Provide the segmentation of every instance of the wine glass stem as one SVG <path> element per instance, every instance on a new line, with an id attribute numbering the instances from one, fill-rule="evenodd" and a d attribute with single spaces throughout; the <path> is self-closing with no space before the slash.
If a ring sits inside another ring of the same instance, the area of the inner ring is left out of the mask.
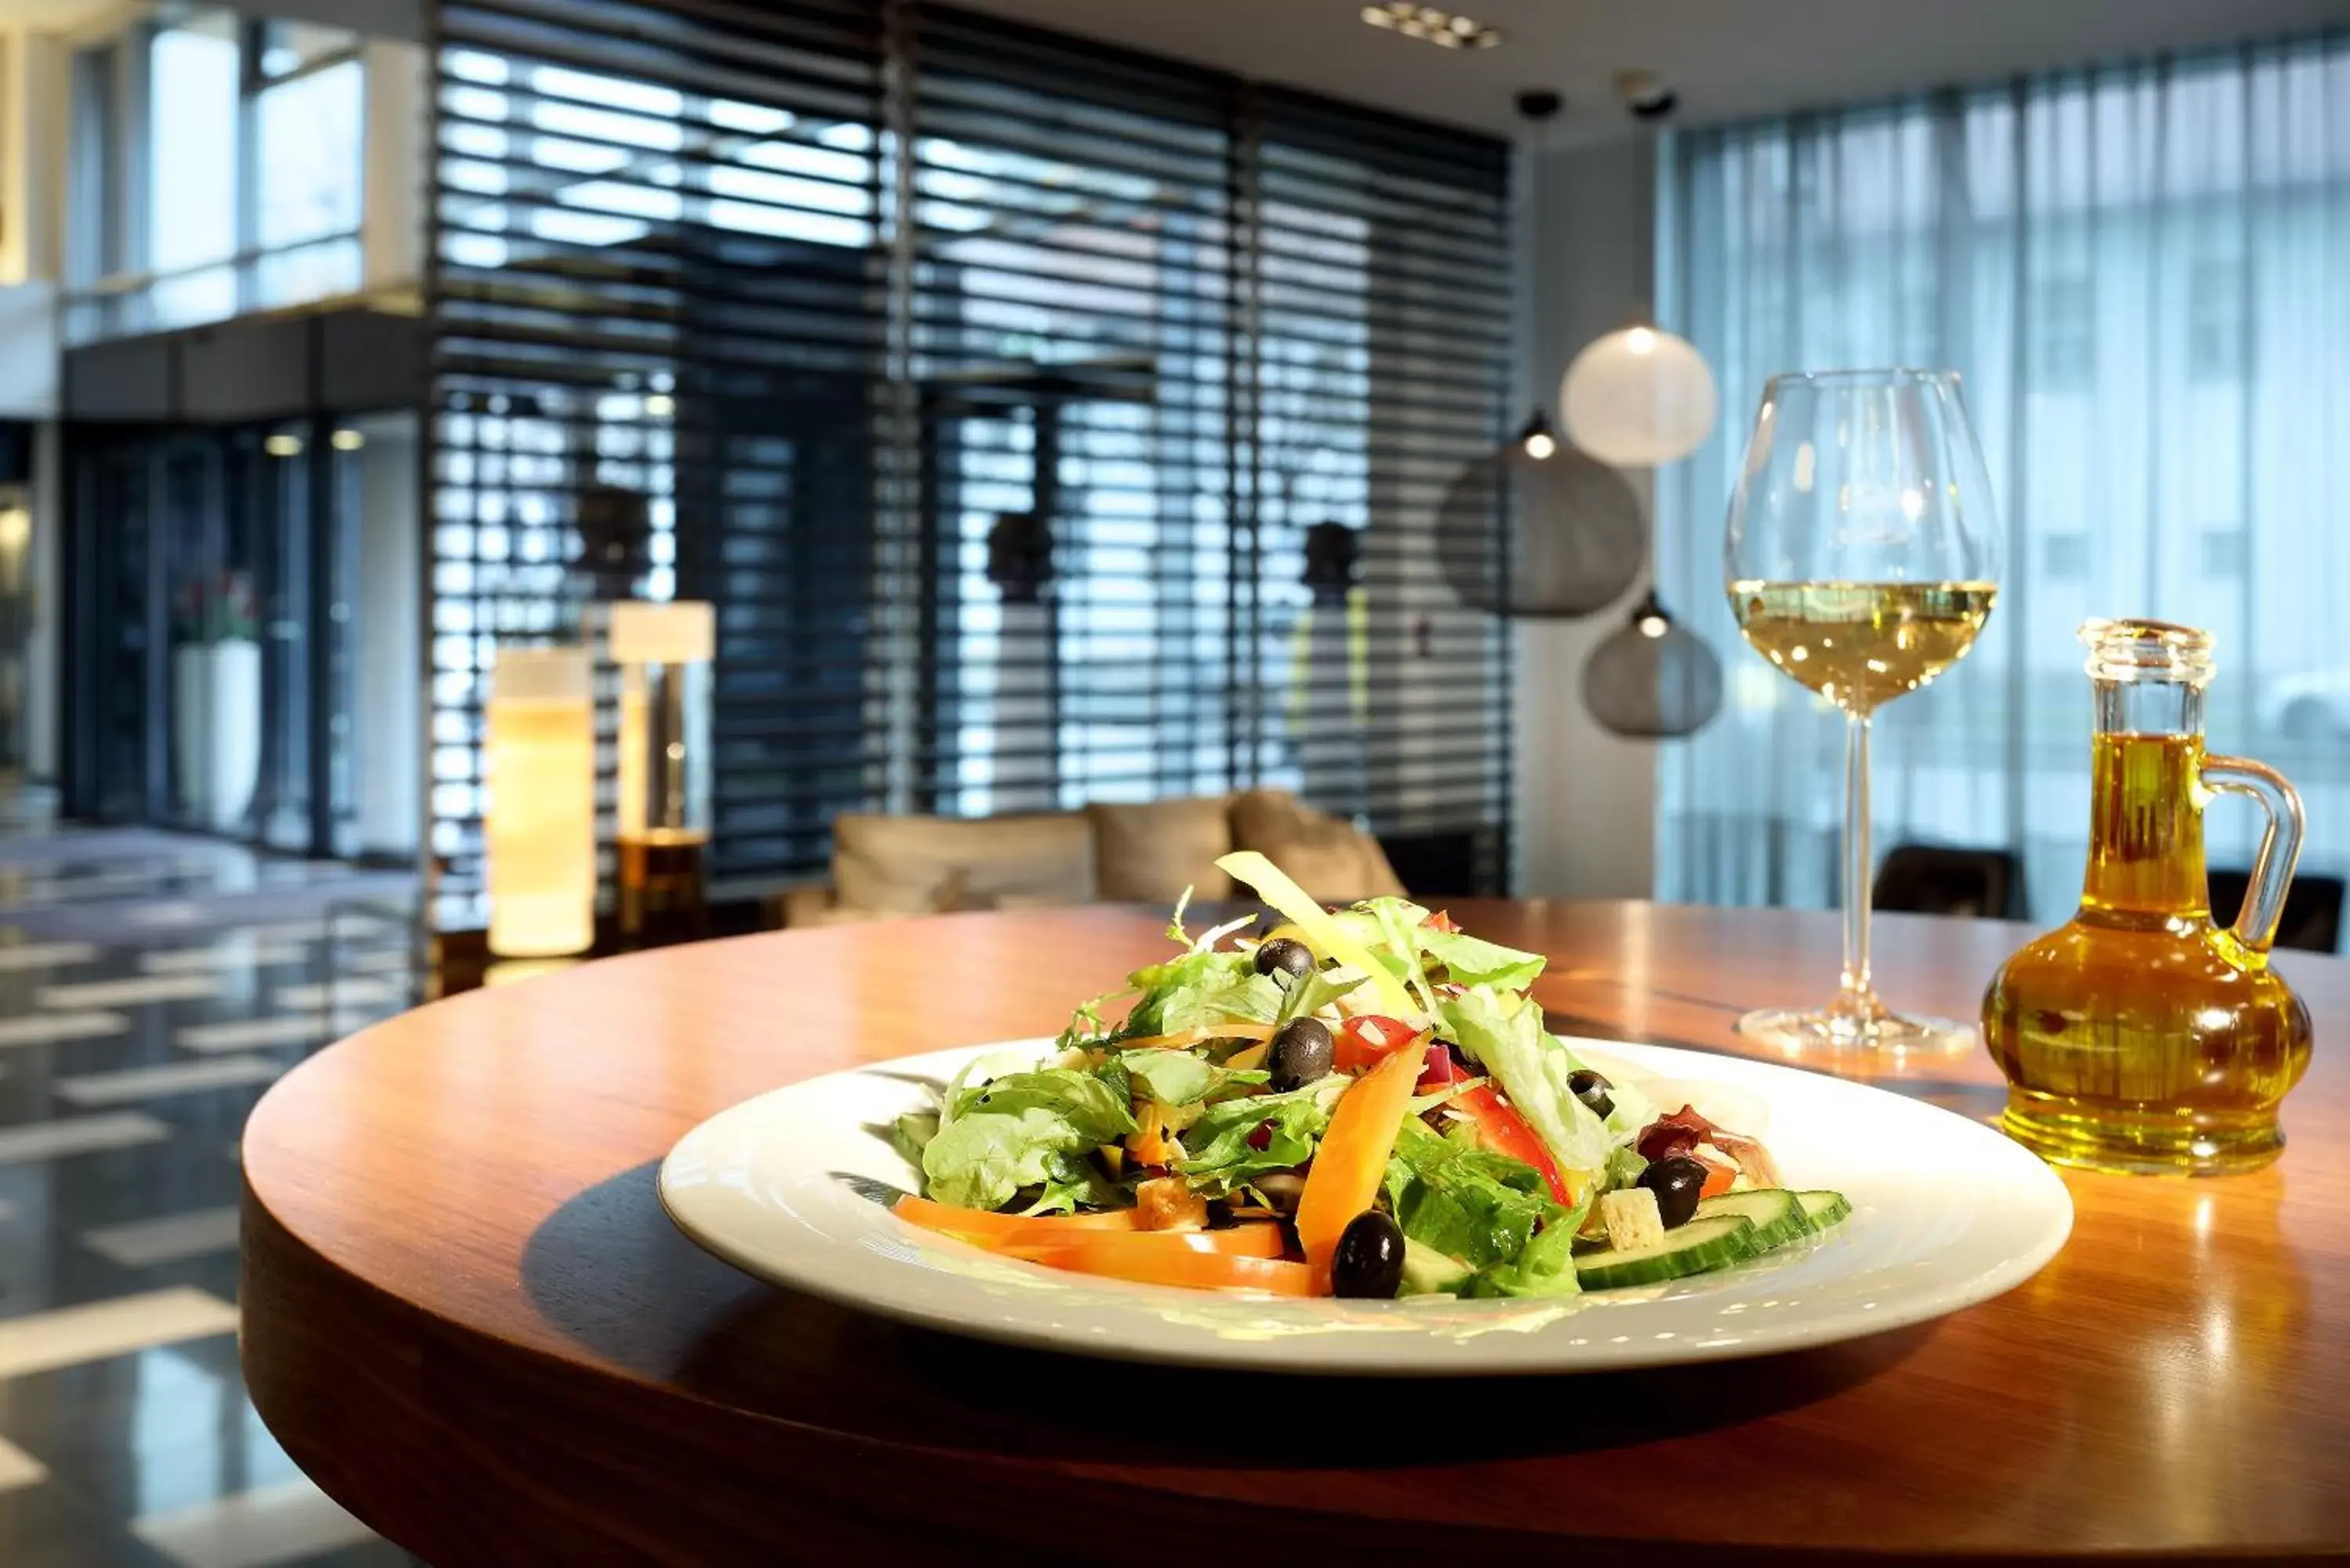
<path id="1" fill-rule="evenodd" d="M 1848 714 L 1845 789 L 1846 818 L 1843 900 L 1843 1001 L 1846 1006 L 1865 1014 L 1874 1010 L 1869 940 L 1873 861 L 1871 837 L 1870 756 L 1871 719 L 1864 713 Z"/>

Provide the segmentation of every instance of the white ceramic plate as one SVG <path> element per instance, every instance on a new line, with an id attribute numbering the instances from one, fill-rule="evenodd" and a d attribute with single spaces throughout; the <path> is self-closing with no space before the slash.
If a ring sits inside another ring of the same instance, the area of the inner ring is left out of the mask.
<path id="1" fill-rule="evenodd" d="M 660 1169 L 660 1194 L 671 1216 L 699 1244 L 751 1273 L 816 1295 L 934 1329 L 1061 1351 L 1128 1359 L 1305 1373 L 1429 1376 L 1595 1371 L 1736 1357 L 1823 1345 L 1933 1319 L 2006 1292 L 2032 1275 L 2064 1244 L 2073 1220 L 2067 1189 L 2043 1162 L 1991 1129 L 1919 1101 L 1793 1068 L 1669 1048 L 1568 1040 L 1577 1054 L 1611 1077 L 1657 1083 L 1659 1100 L 1689 1098 L 1725 1125 L 1764 1137 L 1790 1187 L 1837 1189 L 1853 1201 L 1853 1218 L 1823 1237 L 1741 1266 L 1659 1286 L 1535 1301 L 1301 1301 L 1102 1281 L 1002 1258 L 900 1221 L 869 1196 L 876 1184 L 911 1191 L 916 1176 L 888 1138 L 895 1116 L 930 1105 L 924 1083 L 944 1084 L 972 1056 L 993 1050 L 1046 1050 L 1044 1040 L 941 1052 L 806 1081 L 724 1110 L 681 1138 Z"/>

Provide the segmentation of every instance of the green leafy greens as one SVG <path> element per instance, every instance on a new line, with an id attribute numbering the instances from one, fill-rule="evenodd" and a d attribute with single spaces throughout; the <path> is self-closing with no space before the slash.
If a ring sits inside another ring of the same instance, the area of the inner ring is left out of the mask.
<path id="1" fill-rule="evenodd" d="M 929 1196 L 943 1203 L 990 1210 L 1001 1208 L 1025 1189 L 1058 1186 L 1066 1191 L 1076 1181 L 1067 1158 L 1136 1130 L 1127 1094 L 1101 1075 L 1074 1069 L 1052 1068 L 1010 1074 L 977 1084 L 958 1083 L 951 1087 L 939 1127 L 920 1150 Z"/>
<path id="2" fill-rule="evenodd" d="M 1181 1137 L 1186 1153 L 1180 1168 L 1194 1189 L 1225 1195 L 1257 1175 L 1295 1168 L 1309 1158 L 1349 1079 L 1335 1075 L 1294 1091 L 1223 1101 L 1208 1106 Z M 1254 1147 L 1249 1140 L 1264 1127 L 1264 1147 Z"/>
<path id="3" fill-rule="evenodd" d="M 1394 1216 L 1408 1240 L 1455 1259 L 1475 1272 L 1456 1288 L 1467 1296 L 1515 1296 L 1570 1293 L 1578 1289 L 1570 1254 L 1580 1215 L 1552 1201 L 1538 1173 L 1522 1162 L 1435 1133 L 1415 1121 L 1405 1122 L 1384 1179 Z"/>
<path id="4" fill-rule="evenodd" d="M 1189 1106 L 1232 1087 L 1253 1085 L 1265 1082 L 1270 1075 L 1261 1070 L 1235 1071 L 1225 1069 L 1190 1051 L 1153 1048 L 1121 1053 L 1117 1063 L 1134 1079 L 1145 1083 L 1151 1097 L 1169 1106 Z"/>
<path id="5" fill-rule="evenodd" d="M 1442 1014 L 1447 1032 L 1499 1085 L 1563 1172 L 1595 1173 L 1606 1169 L 1613 1145 L 1607 1127 L 1573 1094 L 1566 1082 L 1578 1064 L 1566 1048 L 1543 1030 L 1540 1009 L 1523 995 L 1473 986 L 1443 1002 Z"/>
<path id="6" fill-rule="evenodd" d="M 1525 1164 L 1439 1135 L 1414 1119 L 1404 1123 L 1387 1168 L 1385 1185 L 1394 1216 L 1408 1239 L 1423 1243 L 1478 1269 L 1513 1258 L 1523 1251 L 1539 1222 L 1558 1207 L 1544 1195 L 1541 1175 Z"/>
<path id="7" fill-rule="evenodd" d="M 1170 961 L 1136 971 L 1130 981 L 1143 994 L 1118 1032 L 1120 1039 L 1155 1037 L 1231 1023 L 1273 1023 L 1284 997 L 1278 981 L 1255 971 L 1253 956 L 1243 951 L 1191 951 Z"/>
<path id="8" fill-rule="evenodd" d="M 1488 986 L 1508 991 L 1524 991 L 1539 976 L 1548 962 L 1543 956 L 1513 950 L 1460 932 L 1449 932 L 1423 925 L 1414 932 L 1420 950 L 1445 968 L 1453 981 L 1465 986 Z"/>

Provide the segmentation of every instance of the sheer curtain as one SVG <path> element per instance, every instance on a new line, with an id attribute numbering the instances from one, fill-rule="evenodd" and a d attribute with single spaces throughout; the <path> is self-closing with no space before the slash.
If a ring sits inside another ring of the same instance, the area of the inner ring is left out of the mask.
<path id="1" fill-rule="evenodd" d="M 1841 732 L 1835 715 L 1744 647 L 1726 609 L 1720 571 L 1724 510 L 1763 380 L 1782 369 L 1899 364 L 1959 369 L 2009 529 L 2003 590 L 1980 645 L 1956 670 L 1879 712 L 1876 753 L 1877 845 L 1918 841 L 2021 851 L 2033 915 L 2057 919 L 2074 904 L 2085 845 L 2088 698 L 2074 628 L 2089 615 L 2147 614 L 2204 627 L 2218 637 L 2220 673 L 2208 705 L 2212 747 L 2270 760 L 2302 788 L 2311 826 L 2304 871 L 2350 865 L 2350 34 L 1683 134 L 1672 151 L 1661 216 L 1660 314 L 1704 352 L 1723 389 L 1723 426 L 1703 451 L 1659 475 L 1658 573 L 1669 603 L 1722 654 L 1728 675 L 1722 716 L 1659 763 L 1659 896 L 1690 902 L 1822 905 L 1834 901 Z M 2250 864 L 2251 809 L 2221 802 L 2210 815 L 2212 865 Z"/>

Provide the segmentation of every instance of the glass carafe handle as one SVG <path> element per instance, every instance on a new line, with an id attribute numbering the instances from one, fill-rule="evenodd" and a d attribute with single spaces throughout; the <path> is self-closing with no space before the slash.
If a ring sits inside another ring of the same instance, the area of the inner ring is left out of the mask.
<path id="1" fill-rule="evenodd" d="M 2267 820 L 2240 913 L 2231 933 L 2251 952 L 2264 953 L 2274 940 L 2287 891 L 2296 867 L 2304 832 L 2304 813 L 2298 793 L 2280 773 L 2262 763 L 2235 757 L 2207 755 L 2201 763 L 2201 780 L 2210 792 L 2248 796 L 2262 805 Z"/>

